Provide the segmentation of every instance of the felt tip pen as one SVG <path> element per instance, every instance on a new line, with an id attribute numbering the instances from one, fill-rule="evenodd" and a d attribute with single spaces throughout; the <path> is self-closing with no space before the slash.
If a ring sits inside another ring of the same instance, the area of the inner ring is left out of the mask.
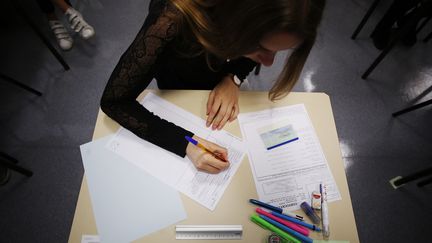
<path id="1" fill-rule="evenodd" d="M 227 162 L 227 160 L 222 157 L 219 153 L 215 152 L 212 151 L 207 148 L 196 140 L 188 136 L 185 136 L 185 138 L 187 141 L 200 148 L 204 151 L 211 154 L 212 155 L 216 158 L 224 162 Z"/>
<path id="2" fill-rule="evenodd" d="M 263 215 L 280 223 L 290 228 L 295 231 L 307 236 L 309 235 L 309 230 L 304 227 L 301 226 L 289 221 L 279 218 L 264 210 L 260 208 L 256 208 L 256 210 L 255 210 L 259 215 Z"/>
<path id="3" fill-rule="evenodd" d="M 318 224 L 322 221 L 321 220 L 319 217 L 307 202 L 302 202 L 300 206 L 301 208 L 305 213 L 311 220 L 314 224 Z"/>
<path id="4" fill-rule="evenodd" d="M 286 220 L 300 225 L 315 231 L 321 231 L 321 230 L 318 226 L 307 223 L 303 221 L 298 220 L 291 217 L 286 216 L 286 215 L 275 212 L 272 211 L 271 214 L 275 216 Z"/>
<path id="5" fill-rule="evenodd" d="M 249 202 L 258 206 L 263 207 L 270 210 L 289 216 L 298 220 L 303 220 L 303 217 L 299 215 L 294 214 L 290 212 L 286 209 L 284 209 L 270 205 L 268 204 L 255 199 L 250 199 Z"/>
<path id="6" fill-rule="evenodd" d="M 282 224 L 270 218 L 263 215 L 259 215 L 259 217 L 260 217 L 273 225 L 283 230 L 303 242 L 310 243 L 314 242 L 313 241 L 312 239 L 297 232 Z"/>
<path id="7" fill-rule="evenodd" d="M 322 196 L 321 200 L 321 205 L 322 221 L 323 231 L 323 235 L 325 239 L 328 239 L 330 235 L 329 224 L 328 210 L 327 199 L 327 189 L 326 185 L 320 184 L 320 192 Z"/>
<path id="8" fill-rule="evenodd" d="M 255 223 L 261 227 L 275 233 L 286 240 L 290 242 L 297 243 L 301 243 L 301 241 L 292 236 L 291 235 L 275 226 L 261 218 L 258 215 L 254 214 L 250 216 L 251 221 Z"/>

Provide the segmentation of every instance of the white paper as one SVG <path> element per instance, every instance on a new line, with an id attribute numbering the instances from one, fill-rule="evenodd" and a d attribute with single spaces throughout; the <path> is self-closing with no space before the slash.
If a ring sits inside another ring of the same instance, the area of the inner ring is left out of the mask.
<path id="1" fill-rule="evenodd" d="M 81 243 L 100 243 L 100 237 L 97 235 L 82 235 Z"/>
<path id="2" fill-rule="evenodd" d="M 152 112 L 162 118 L 184 128 L 205 139 L 227 148 L 230 165 L 228 169 L 217 174 L 210 174 L 198 171 L 187 157 L 182 158 L 138 137 L 126 129 L 121 128 L 107 145 L 114 152 L 135 164 L 157 178 L 178 190 L 207 208 L 213 211 L 238 168 L 244 156 L 244 143 L 238 138 L 225 131 L 213 131 L 205 126 L 205 121 L 191 113 L 174 105 L 151 93 L 148 93 L 141 103 L 145 107 Z"/>
<path id="3" fill-rule="evenodd" d="M 168 186 L 139 168 L 106 148 L 106 143 L 110 140 L 112 136 L 102 138 L 80 146 L 82 158 L 97 228 L 100 237 L 100 241 L 104 243 L 122 243 L 131 242 L 153 232 L 161 229 L 178 222 L 186 218 L 186 214 L 178 191 Z"/>
<path id="4" fill-rule="evenodd" d="M 299 205 L 305 201 L 311 204 L 311 194 L 314 190 L 319 192 L 319 185 L 321 182 L 328 185 L 328 201 L 333 201 L 341 199 L 338 189 L 323 152 L 320 144 L 306 110 L 303 104 L 271 109 L 256 112 L 239 114 L 239 121 L 244 140 L 248 149 L 249 159 L 257 190 L 258 195 L 260 200 L 273 205 L 290 210 L 300 209 Z M 258 131 L 261 127 L 282 121 L 287 121 L 292 125 L 299 138 L 299 139 L 271 150 L 267 150 L 259 135 Z"/>

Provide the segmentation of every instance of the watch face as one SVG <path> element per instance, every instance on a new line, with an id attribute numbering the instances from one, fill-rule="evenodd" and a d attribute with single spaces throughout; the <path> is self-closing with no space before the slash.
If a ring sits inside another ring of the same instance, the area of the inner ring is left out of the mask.
<path id="1" fill-rule="evenodd" d="M 235 75 L 234 74 L 234 78 L 232 79 L 234 79 L 234 83 L 238 85 L 242 84 L 241 83 L 240 79 Z"/>

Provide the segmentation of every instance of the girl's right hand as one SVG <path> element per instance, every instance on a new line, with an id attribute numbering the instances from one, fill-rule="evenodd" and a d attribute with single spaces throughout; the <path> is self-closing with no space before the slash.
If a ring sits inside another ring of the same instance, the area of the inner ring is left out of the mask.
<path id="1" fill-rule="evenodd" d="M 193 138 L 194 139 L 203 145 L 212 152 L 216 153 L 228 162 L 225 162 L 215 157 L 211 154 L 194 145 L 191 143 L 188 144 L 186 150 L 186 154 L 193 163 L 197 169 L 203 171 L 214 174 L 218 173 L 228 168 L 230 164 L 228 161 L 228 155 L 226 149 L 206 140 L 194 135 Z"/>

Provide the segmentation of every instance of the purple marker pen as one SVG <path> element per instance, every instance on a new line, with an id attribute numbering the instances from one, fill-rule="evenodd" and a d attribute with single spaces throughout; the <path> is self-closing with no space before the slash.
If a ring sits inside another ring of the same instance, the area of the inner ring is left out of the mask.
<path id="1" fill-rule="evenodd" d="M 305 213 L 311 220 L 314 224 L 320 224 L 320 220 L 321 221 L 319 217 L 315 212 L 310 206 L 307 202 L 302 202 L 300 206 Z"/>

